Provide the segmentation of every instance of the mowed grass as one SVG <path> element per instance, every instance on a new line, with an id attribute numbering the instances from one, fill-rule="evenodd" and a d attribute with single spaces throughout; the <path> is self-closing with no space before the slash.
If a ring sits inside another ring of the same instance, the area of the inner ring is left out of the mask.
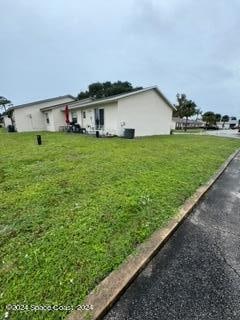
<path id="1" fill-rule="evenodd" d="M 42 133 L 43 145 L 38 147 L 35 142 L 36 135 L 31 133 L 25 134 L 7 133 L 0 135 L 0 217 L 1 262 L 0 266 L 1 292 L 0 298 L 3 313 L 6 304 L 35 305 L 52 305 L 75 306 L 82 302 L 85 296 L 110 272 L 114 269 L 142 242 L 155 230 L 164 225 L 184 201 L 188 197 L 213 174 L 230 154 L 240 147 L 240 140 L 220 138 L 209 136 L 183 135 L 155 137 L 128 140 L 116 138 L 110 139 L 98 139 L 86 136 L 58 133 Z M 11 312 L 11 319 L 64 319 L 66 312 Z"/>
<path id="2" fill-rule="evenodd" d="M 7 131 L 7 129 L 2 127 L 0 127 L 0 135 L 2 133 L 6 133 Z"/>

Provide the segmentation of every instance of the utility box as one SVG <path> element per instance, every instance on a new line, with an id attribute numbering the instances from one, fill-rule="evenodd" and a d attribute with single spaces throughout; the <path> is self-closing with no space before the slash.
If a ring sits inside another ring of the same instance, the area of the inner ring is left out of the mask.
<path id="1" fill-rule="evenodd" d="M 126 128 L 124 131 L 124 138 L 129 139 L 133 139 L 135 135 L 135 129 L 130 128 Z"/>
<path id="2" fill-rule="evenodd" d="M 15 128 L 14 125 L 8 125 L 7 130 L 8 128 L 8 132 L 15 132 Z"/>

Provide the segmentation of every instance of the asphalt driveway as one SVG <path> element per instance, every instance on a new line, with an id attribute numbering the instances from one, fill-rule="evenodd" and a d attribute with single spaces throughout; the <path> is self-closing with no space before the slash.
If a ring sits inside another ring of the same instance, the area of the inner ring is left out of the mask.
<path id="1" fill-rule="evenodd" d="M 148 265 L 104 318 L 104 320 L 150 320 L 172 320 L 176 319 L 187 320 L 210 320 L 240 319 L 240 155 L 237 155 L 222 175 L 207 193 L 195 209 L 161 250 Z"/>

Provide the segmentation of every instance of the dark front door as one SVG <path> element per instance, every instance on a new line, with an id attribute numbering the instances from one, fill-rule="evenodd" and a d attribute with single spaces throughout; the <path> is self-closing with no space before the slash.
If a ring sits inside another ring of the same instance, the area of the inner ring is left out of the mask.
<path id="1" fill-rule="evenodd" d="M 103 129 L 104 127 L 104 109 L 102 108 L 100 109 L 95 109 L 95 125 L 96 129 Z"/>

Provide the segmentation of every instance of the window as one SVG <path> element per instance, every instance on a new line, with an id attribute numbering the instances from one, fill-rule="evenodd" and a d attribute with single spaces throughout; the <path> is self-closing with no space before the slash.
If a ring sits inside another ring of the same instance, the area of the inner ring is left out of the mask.
<path id="1" fill-rule="evenodd" d="M 83 118 L 86 119 L 86 111 L 83 111 Z"/>
<path id="2" fill-rule="evenodd" d="M 45 114 L 46 118 L 46 123 L 49 124 L 50 122 L 48 113 Z"/>
<path id="3" fill-rule="evenodd" d="M 71 113 L 72 117 L 72 121 L 75 125 L 78 121 L 77 116 L 77 112 L 73 112 Z"/>

